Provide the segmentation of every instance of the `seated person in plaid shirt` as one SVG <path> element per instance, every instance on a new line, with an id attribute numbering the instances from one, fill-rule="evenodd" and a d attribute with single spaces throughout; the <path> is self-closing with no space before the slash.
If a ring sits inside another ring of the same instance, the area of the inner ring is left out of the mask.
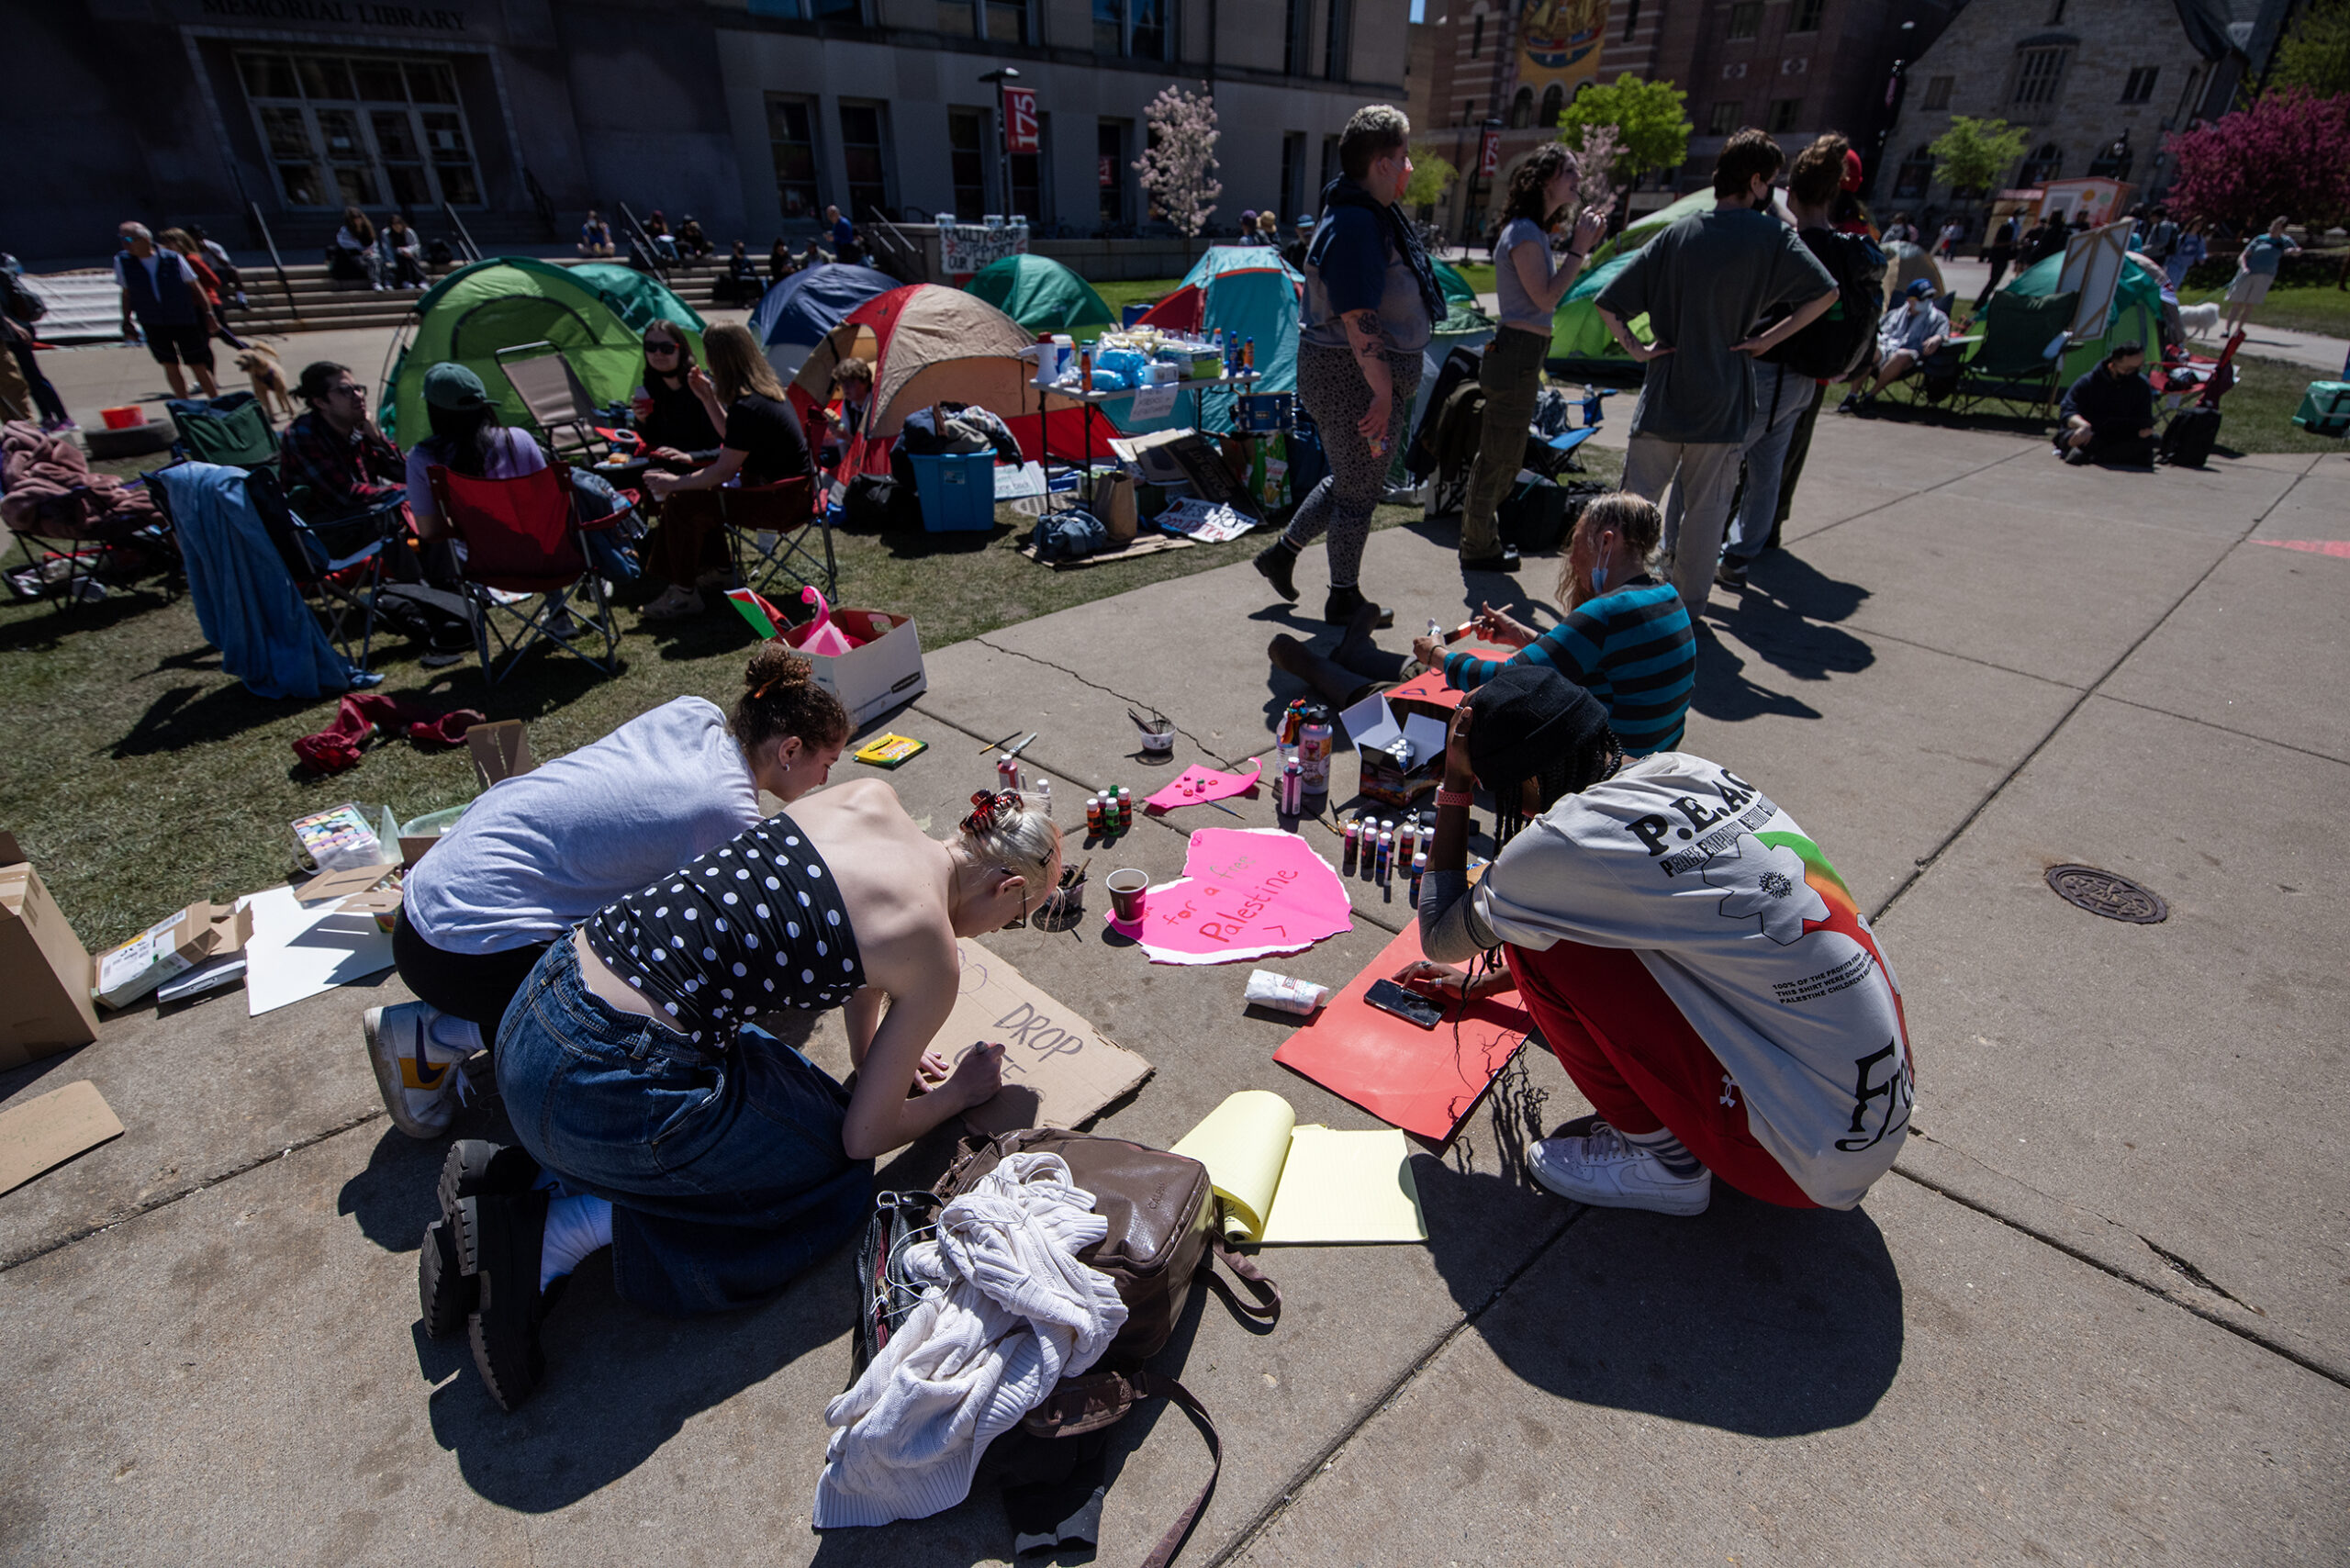
<path id="1" fill-rule="evenodd" d="M 366 388 L 353 378 L 348 366 L 318 361 L 302 371 L 296 389 L 309 409 L 290 423 L 280 438 L 281 479 L 298 507 L 321 518 L 342 517 L 367 510 L 404 495 L 406 462 L 396 445 L 376 429 L 366 412 Z"/>

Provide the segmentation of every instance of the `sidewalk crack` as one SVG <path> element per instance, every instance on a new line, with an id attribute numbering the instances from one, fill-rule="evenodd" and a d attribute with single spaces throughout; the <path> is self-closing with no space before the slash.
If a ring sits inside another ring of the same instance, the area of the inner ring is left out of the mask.
<path id="1" fill-rule="evenodd" d="M 1129 706 L 1158 711 L 1155 706 L 1145 700 L 1124 693 L 1056 662 L 991 642 L 984 634 L 970 639 L 997 653 L 1024 659 L 1061 673 L 1089 688 L 1104 693 Z M 1225 768 L 1236 767 L 1240 760 L 1259 755 L 1252 750 L 1240 758 L 1228 757 L 1206 742 L 1178 724 L 1174 732 L 1189 740 L 1203 753 Z"/>
<path id="2" fill-rule="evenodd" d="M 2211 1279 L 2191 1261 L 2154 1242 L 2141 1233 L 2138 1239 L 2192 1284 L 2220 1296 L 2243 1309 L 2265 1317 L 2268 1315 L 2265 1310 L 2238 1297 Z"/>

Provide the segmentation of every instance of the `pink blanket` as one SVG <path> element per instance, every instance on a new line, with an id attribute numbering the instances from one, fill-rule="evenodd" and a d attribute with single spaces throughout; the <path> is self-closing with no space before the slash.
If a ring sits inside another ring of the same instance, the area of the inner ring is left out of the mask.
<path id="1" fill-rule="evenodd" d="M 160 523 L 160 514 L 144 486 L 128 486 L 119 478 L 89 473 L 83 453 L 70 440 L 45 434 L 31 421 L 12 421 L 0 428 L 0 520 L 16 532 L 44 539 L 120 540 L 141 527 Z"/>

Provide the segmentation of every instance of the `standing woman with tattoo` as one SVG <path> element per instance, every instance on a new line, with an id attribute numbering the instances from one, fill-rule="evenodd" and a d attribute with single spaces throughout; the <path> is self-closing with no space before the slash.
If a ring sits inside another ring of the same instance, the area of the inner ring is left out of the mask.
<path id="1" fill-rule="evenodd" d="M 1445 307 L 1430 263 L 1397 206 L 1413 169 L 1408 154 L 1409 121 L 1393 106 L 1362 107 L 1349 120 L 1338 145 L 1342 176 L 1324 189 L 1322 216 L 1307 250 L 1305 306 L 1298 364 L 1299 392 L 1318 430 L 1331 472 L 1298 507 L 1283 535 L 1256 558 L 1256 566 L 1287 601 L 1298 599 L 1292 574 L 1302 548 L 1327 532 L 1330 587 L 1323 619 L 1342 627 L 1363 616 L 1374 626 L 1392 625 L 1392 613 L 1366 600 L 1359 588 L 1360 564 L 1372 515 L 1422 373 L 1422 353 Z"/>

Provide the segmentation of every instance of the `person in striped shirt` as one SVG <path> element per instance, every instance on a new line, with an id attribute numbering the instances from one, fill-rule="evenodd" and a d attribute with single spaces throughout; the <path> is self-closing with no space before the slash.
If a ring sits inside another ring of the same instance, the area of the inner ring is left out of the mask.
<path id="1" fill-rule="evenodd" d="M 1449 686 L 1470 692 L 1511 665 L 1548 666 L 1600 700 L 1608 711 L 1608 723 L 1628 756 L 1678 749 L 1695 680 L 1695 655 L 1691 617 L 1674 587 L 1651 575 L 1648 566 L 1660 539 L 1662 518 L 1655 505 L 1635 495 L 1621 493 L 1593 498 L 1577 520 L 1558 590 L 1571 609 L 1561 623 L 1540 633 L 1486 604 L 1473 622 L 1478 637 L 1519 650 L 1505 661 L 1463 651 L 1447 654 L 1437 638 L 1416 640 L 1414 655 L 1427 668 L 1441 663 Z"/>

